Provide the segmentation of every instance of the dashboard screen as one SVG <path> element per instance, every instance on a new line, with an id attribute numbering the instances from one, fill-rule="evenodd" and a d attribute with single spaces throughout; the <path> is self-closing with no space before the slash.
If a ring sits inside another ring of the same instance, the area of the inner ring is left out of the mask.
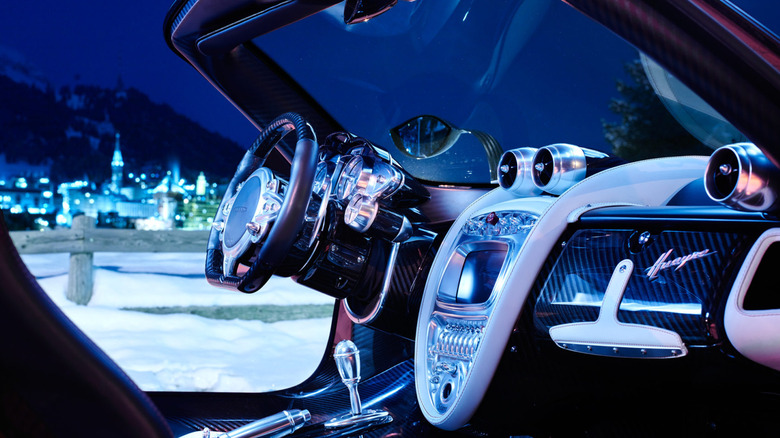
<path id="1" fill-rule="evenodd" d="M 487 301 L 491 294 L 508 251 L 505 249 L 496 249 L 472 251 L 465 258 L 458 285 L 456 297 L 456 302 L 464 304 L 479 304 Z"/>

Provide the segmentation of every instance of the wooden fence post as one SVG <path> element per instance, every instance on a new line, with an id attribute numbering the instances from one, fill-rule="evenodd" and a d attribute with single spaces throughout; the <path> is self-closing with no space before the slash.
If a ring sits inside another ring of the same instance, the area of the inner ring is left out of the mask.
<path id="1" fill-rule="evenodd" d="M 72 252 L 70 255 L 70 266 L 68 278 L 68 286 L 66 296 L 70 301 L 80 305 L 86 305 L 90 301 L 93 291 L 93 252 Z M 85 215 L 78 215 L 73 218 L 71 229 L 79 234 L 82 239 L 86 238 L 87 230 L 95 227 L 95 218 Z"/>
<path id="2" fill-rule="evenodd" d="M 94 290 L 93 255 L 96 252 L 149 253 L 190 253 L 201 252 L 205 250 L 210 230 L 175 230 L 149 231 L 95 228 L 96 218 L 83 215 L 75 216 L 71 229 L 48 230 L 44 232 L 36 231 L 11 231 L 10 235 L 17 249 L 20 254 L 41 254 L 70 253 L 68 282 L 66 298 L 74 303 L 85 305 L 89 303 Z"/>

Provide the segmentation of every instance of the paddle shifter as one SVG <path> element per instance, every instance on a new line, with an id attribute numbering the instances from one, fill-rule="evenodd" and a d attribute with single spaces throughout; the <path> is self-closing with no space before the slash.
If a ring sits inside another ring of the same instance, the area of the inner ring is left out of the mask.
<path id="1" fill-rule="evenodd" d="M 343 340 L 337 344 L 334 353 L 334 358 L 339 373 L 343 382 L 347 387 L 349 391 L 351 407 L 351 413 L 338 417 L 332 419 L 325 423 L 325 428 L 340 428 L 350 426 L 367 425 L 370 423 L 384 423 L 392 421 L 392 418 L 387 411 L 381 410 L 363 410 L 358 390 L 358 384 L 361 378 L 360 371 L 360 366 L 359 351 L 356 345 L 350 340 Z"/>

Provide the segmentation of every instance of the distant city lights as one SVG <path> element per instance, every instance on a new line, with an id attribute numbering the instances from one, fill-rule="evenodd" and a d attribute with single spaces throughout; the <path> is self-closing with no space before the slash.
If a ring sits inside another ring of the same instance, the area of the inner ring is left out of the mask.
<path id="1" fill-rule="evenodd" d="M 180 177 L 178 168 L 167 171 L 153 171 L 149 173 L 124 173 L 112 163 L 112 178 L 105 181 L 74 180 L 62 183 L 48 176 L 34 175 L 6 177 L 0 181 L 0 206 L 6 214 L 31 215 L 16 220 L 23 220 L 28 229 L 43 229 L 70 225 L 74 214 L 84 214 L 96 217 L 99 226 L 142 229 L 203 228 L 206 221 L 212 222 L 213 210 L 218 207 L 211 195 L 218 193 L 220 186 L 215 182 L 207 182 L 204 173 L 200 172 L 196 181 L 191 182 L 186 178 Z M 183 204 L 188 206 L 187 210 L 182 209 Z"/>

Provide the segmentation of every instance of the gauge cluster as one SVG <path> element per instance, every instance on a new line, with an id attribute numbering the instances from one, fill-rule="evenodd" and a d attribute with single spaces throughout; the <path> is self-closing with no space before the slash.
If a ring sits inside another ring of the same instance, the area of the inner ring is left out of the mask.
<path id="1" fill-rule="evenodd" d="M 296 261 L 286 273 L 299 283 L 340 299 L 344 299 L 348 315 L 356 322 L 383 324 L 381 314 L 393 314 L 392 304 L 385 303 L 388 296 L 395 294 L 409 295 L 414 286 L 421 288 L 424 282 L 413 283 L 423 264 L 432 262 L 432 244 L 436 234 L 424 228 L 425 219 L 417 208 L 431 197 L 426 188 L 403 170 L 387 152 L 366 140 L 347 133 L 335 133 L 327 137 L 321 144 L 304 228 L 295 247 L 302 249 L 307 248 L 308 256 L 305 262 Z M 407 317 L 408 309 L 398 309 L 403 315 L 386 318 L 395 324 Z"/>
<path id="2" fill-rule="evenodd" d="M 394 241 L 402 241 L 410 235 L 412 226 L 410 220 L 402 210 L 419 205 L 430 197 L 427 191 L 422 185 L 405 173 L 387 152 L 373 145 L 366 140 L 342 132 L 328 137 L 323 144 L 315 178 L 313 194 L 319 198 L 338 203 L 343 210 L 343 223 L 359 233 L 366 233 L 373 237 L 379 237 Z"/>

